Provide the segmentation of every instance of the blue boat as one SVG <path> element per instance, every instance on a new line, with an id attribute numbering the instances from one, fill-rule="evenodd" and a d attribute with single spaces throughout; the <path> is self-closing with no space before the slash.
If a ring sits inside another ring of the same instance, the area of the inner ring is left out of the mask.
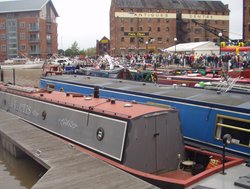
<path id="1" fill-rule="evenodd" d="M 152 83 L 148 83 L 124 80 L 106 78 L 70 75 L 55 75 L 55 76 L 41 77 L 40 87 L 48 89 L 69 92 L 77 92 L 87 95 L 93 94 L 93 90 L 98 88 L 100 97 L 120 99 L 129 101 L 133 100 L 142 103 L 151 104 L 155 106 L 169 106 L 177 109 L 180 113 L 180 117 L 185 141 L 187 144 L 220 150 L 222 147 L 222 137 L 226 134 L 232 134 L 232 144 L 228 146 L 227 150 L 235 154 L 250 158 L 250 95 L 242 93 L 219 92 L 215 90 L 209 90 L 193 88 L 164 85 L 157 85 Z"/>

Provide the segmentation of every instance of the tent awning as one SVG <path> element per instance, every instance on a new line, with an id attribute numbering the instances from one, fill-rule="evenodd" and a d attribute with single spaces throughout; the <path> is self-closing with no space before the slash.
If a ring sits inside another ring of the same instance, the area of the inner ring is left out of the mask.
<path id="1" fill-rule="evenodd" d="M 170 47 L 164 50 L 164 52 L 195 52 L 203 51 L 208 52 L 215 51 L 219 51 L 219 46 L 216 46 L 214 42 L 208 41 L 203 41 L 205 42 L 200 42 L 184 43 L 178 44 Z"/>

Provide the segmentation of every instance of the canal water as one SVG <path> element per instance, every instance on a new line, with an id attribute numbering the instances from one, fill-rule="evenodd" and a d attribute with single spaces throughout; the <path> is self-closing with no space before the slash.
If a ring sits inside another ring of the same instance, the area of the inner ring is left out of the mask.
<path id="1" fill-rule="evenodd" d="M 14 158 L 10 153 L 6 151 L 0 145 L 0 188 L 3 189 L 30 189 L 39 179 L 46 171 L 46 169 L 44 168 L 28 156 L 24 158 L 18 159 Z"/>
<path id="2" fill-rule="evenodd" d="M 41 166 L 36 162 L 28 156 L 26 158 L 18 159 L 15 158 L 2 148 L 0 144 L 0 189 L 28 189 L 32 187 L 47 170 Z M 30 86 L 39 87 L 39 81 L 42 74 L 42 69 L 20 69 L 15 71 L 11 70 L 3 70 L 3 79 L 5 83 L 14 83 L 18 85 L 23 85 Z M 15 75 L 13 78 L 13 72 Z"/>

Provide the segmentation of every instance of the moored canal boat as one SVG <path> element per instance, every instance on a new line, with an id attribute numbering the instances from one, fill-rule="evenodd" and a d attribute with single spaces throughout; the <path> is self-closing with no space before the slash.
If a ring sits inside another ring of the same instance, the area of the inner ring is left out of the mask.
<path id="1" fill-rule="evenodd" d="M 158 85 L 149 83 L 103 78 L 80 76 L 63 75 L 61 76 L 51 76 L 41 78 L 40 86 L 44 89 L 48 87 L 53 88 L 53 90 L 63 90 L 66 92 L 78 92 L 87 95 L 93 93 L 94 87 L 99 87 L 101 97 L 120 99 L 129 101 L 134 100 L 141 103 L 152 104 L 156 104 L 160 106 L 170 106 L 177 109 L 180 113 L 180 117 L 185 143 L 197 146 L 205 146 L 220 150 L 222 147 L 221 143 L 222 137 L 226 132 L 233 136 L 233 144 L 229 146 L 227 150 L 233 153 L 250 158 L 250 152 L 250 96 L 247 92 L 227 92 L 219 90 L 208 90 L 193 88 L 189 88 L 177 86 Z"/>
<path id="2" fill-rule="evenodd" d="M 5 110 L 43 129 L 69 140 L 81 145 L 88 150 L 90 154 L 132 174 L 156 185 L 162 188 L 186 188 L 214 174 L 229 168 L 234 167 L 243 166 L 244 160 L 240 158 L 225 156 L 205 150 L 184 145 L 181 129 L 178 111 L 171 108 L 163 108 L 119 100 L 99 98 L 98 90 L 95 90 L 94 95 L 87 96 L 77 93 L 67 93 L 41 89 L 1 84 L 0 87 L 0 105 L 1 109 Z M 230 138 L 225 138 L 226 134 L 223 138 L 223 143 L 226 144 Z M 229 188 L 235 188 L 233 184 Z M 224 163 L 220 163 L 222 158 Z M 246 174 L 245 171 L 241 174 Z"/>

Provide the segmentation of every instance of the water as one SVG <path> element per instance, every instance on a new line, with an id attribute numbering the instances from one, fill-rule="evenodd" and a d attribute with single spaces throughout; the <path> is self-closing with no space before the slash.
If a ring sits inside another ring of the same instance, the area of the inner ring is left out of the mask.
<path id="1" fill-rule="evenodd" d="M 27 158 L 21 159 L 16 159 L 3 149 L 0 144 L 0 189 L 28 189 L 32 187 L 47 170 L 41 166 L 36 162 L 27 156 Z M 42 69 L 15 69 L 15 83 L 18 85 L 23 85 L 30 86 L 39 87 L 39 82 L 42 75 Z M 3 79 L 5 83 L 13 83 L 13 70 L 3 70 Z"/>
<path id="2" fill-rule="evenodd" d="M 17 159 L 12 156 L 0 146 L 0 188 L 3 189 L 28 189 L 32 187 L 46 171 L 46 169 L 41 166 L 36 162 L 27 156 L 27 158 Z"/>

